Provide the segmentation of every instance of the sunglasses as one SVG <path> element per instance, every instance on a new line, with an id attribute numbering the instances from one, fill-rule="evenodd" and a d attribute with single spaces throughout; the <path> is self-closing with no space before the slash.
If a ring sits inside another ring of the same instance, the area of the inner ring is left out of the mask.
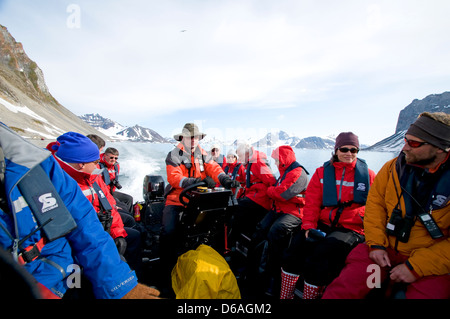
<path id="1" fill-rule="evenodd" d="M 120 157 L 109 156 L 110 159 L 115 159 L 116 160 Z"/>
<path id="2" fill-rule="evenodd" d="M 350 151 L 350 152 L 354 154 L 359 152 L 359 149 L 357 148 L 352 148 L 342 147 L 344 148 L 339 148 L 337 149 L 343 153 L 346 153 Z"/>
<path id="3" fill-rule="evenodd" d="M 421 142 L 412 140 L 408 140 L 405 136 L 404 138 L 405 142 L 412 148 L 417 148 L 423 146 L 421 145 L 430 144 L 426 142 Z"/>

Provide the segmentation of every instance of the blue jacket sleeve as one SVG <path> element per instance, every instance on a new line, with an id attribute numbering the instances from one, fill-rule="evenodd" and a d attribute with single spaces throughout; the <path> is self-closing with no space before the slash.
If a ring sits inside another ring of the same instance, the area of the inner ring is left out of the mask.
<path id="1" fill-rule="evenodd" d="M 77 261 L 82 268 L 84 273 L 93 285 L 93 290 L 96 297 L 104 299 L 115 298 L 121 298 L 133 288 L 137 285 L 137 279 L 134 271 L 129 268 L 128 264 L 121 260 L 114 242 L 111 236 L 103 230 L 102 226 L 93 207 L 84 195 L 75 180 L 63 171 L 52 156 L 41 164 L 48 173 L 54 185 L 72 216 L 77 224 L 77 228 L 70 233 L 66 237 L 72 247 L 73 253 Z"/>

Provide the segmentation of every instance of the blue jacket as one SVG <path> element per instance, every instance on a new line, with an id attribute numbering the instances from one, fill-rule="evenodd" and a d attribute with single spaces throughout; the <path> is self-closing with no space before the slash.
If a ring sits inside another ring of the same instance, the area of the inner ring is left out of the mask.
<path id="1" fill-rule="evenodd" d="M 97 298 L 121 298 L 137 285 L 137 279 L 135 274 L 126 263 L 121 260 L 113 239 L 104 231 L 93 207 L 84 195 L 76 182 L 62 170 L 49 151 L 39 148 L 23 139 L 0 122 L 0 144 L 4 152 L 6 165 L 5 180 L 5 189 L 11 215 L 0 209 L 0 222 L 3 226 L 0 230 L 0 245 L 12 251 L 14 257 L 18 258 L 14 243 L 31 233 L 37 226 L 32 214 L 17 185 L 23 176 L 36 165 L 40 165 L 48 175 L 61 198 L 77 224 L 76 228 L 65 236 L 48 243 L 42 249 L 40 258 L 25 264 L 25 268 L 43 285 L 60 297 L 68 290 L 66 281 L 73 263 L 82 267 L 84 275 L 89 279 L 93 286 L 93 292 Z M 37 243 L 41 237 L 42 232 L 38 231 L 22 244 L 24 248 Z"/>

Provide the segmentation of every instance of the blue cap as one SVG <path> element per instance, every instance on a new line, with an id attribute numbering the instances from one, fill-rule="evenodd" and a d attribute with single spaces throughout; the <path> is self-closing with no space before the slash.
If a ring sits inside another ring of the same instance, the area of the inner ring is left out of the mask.
<path id="1" fill-rule="evenodd" d="M 62 160 L 68 163 L 88 163 L 93 162 L 99 159 L 100 155 L 97 145 L 92 142 L 89 138 L 79 133 L 73 132 L 68 132 L 56 138 L 59 143 L 57 147 L 56 156 Z"/>

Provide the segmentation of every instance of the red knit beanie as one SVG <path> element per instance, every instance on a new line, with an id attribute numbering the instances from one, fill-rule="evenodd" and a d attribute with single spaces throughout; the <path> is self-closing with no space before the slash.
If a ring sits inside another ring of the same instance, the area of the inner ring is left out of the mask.
<path id="1" fill-rule="evenodd" d="M 358 136 L 351 132 L 342 132 L 337 136 L 335 144 L 335 151 L 339 148 L 345 145 L 352 145 L 358 148 L 359 148 L 359 141 Z"/>

